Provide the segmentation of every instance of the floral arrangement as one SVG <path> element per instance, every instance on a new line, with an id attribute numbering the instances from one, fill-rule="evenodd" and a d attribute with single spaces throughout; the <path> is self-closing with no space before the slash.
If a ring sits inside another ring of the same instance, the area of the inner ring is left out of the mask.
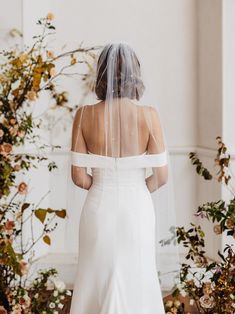
<path id="1" fill-rule="evenodd" d="M 46 17 L 39 20 L 37 24 L 42 28 L 42 33 L 34 37 L 34 44 L 30 47 L 25 47 L 23 51 L 16 48 L 0 52 L 0 314 L 11 313 L 16 314 L 35 313 L 58 314 L 63 307 L 63 299 L 72 292 L 65 289 L 64 284 L 58 281 L 56 270 L 52 269 L 45 271 L 40 271 L 32 281 L 29 275 L 31 266 L 34 262 L 35 246 L 39 241 L 43 241 L 48 245 L 52 244 L 50 234 L 55 230 L 58 224 L 57 220 L 66 218 L 66 209 L 42 208 L 40 204 L 46 195 L 37 204 L 33 204 L 27 201 L 29 187 L 27 183 L 23 181 L 17 183 L 18 173 L 25 174 L 30 168 L 37 168 L 39 163 L 46 163 L 49 172 L 58 167 L 53 161 L 49 161 L 43 152 L 47 148 L 53 149 L 58 147 L 53 147 L 45 143 L 35 130 L 41 128 L 41 120 L 33 117 L 33 109 L 42 93 L 49 93 L 52 103 L 51 108 L 63 108 L 72 114 L 76 107 L 69 107 L 67 93 L 63 91 L 57 91 L 56 81 L 60 76 L 71 75 L 65 71 L 70 68 L 83 63 L 89 65 L 88 58 L 95 59 L 95 47 L 85 48 L 81 46 L 77 49 L 56 55 L 53 51 L 48 50 L 47 38 L 54 34 L 55 27 L 52 23 L 54 16 L 50 12 Z M 36 146 L 38 154 L 33 154 L 17 152 L 16 148 L 23 147 L 27 142 Z M 57 62 L 64 58 L 66 64 L 57 71 Z M 40 221 L 42 230 L 34 230 L 35 221 Z M 76 73 L 86 82 L 87 75 Z"/>
<path id="2" fill-rule="evenodd" d="M 180 277 L 180 283 L 176 288 L 172 294 L 175 300 L 169 300 L 165 303 L 166 313 L 184 313 L 184 305 L 179 300 L 179 296 L 188 296 L 190 299 L 190 305 L 194 305 L 197 309 L 197 313 L 220 314 L 230 314 L 235 313 L 235 252 L 233 246 L 228 244 L 224 248 L 222 253 L 218 250 L 219 261 L 211 261 L 205 255 L 205 243 L 204 239 L 205 235 L 201 227 L 191 223 L 191 227 L 187 230 L 183 227 L 177 227 L 177 239 L 178 243 L 182 243 L 184 247 L 188 249 L 185 259 L 190 262 L 181 264 Z M 227 148 L 219 136 L 217 137 L 218 145 L 217 154 L 215 160 L 215 165 L 219 168 L 215 177 L 204 167 L 194 151 L 189 154 L 192 164 L 196 166 L 196 172 L 206 180 L 212 180 L 213 178 L 227 187 L 233 196 L 231 200 L 227 203 L 223 200 L 219 200 L 214 202 L 208 202 L 198 207 L 195 216 L 208 220 L 215 225 L 213 228 L 215 235 L 226 233 L 228 237 L 235 239 L 235 199 L 234 188 L 231 183 L 231 179 L 233 178 L 233 174 L 229 166 L 230 160 L 230 156 L 227 152 Z"/>

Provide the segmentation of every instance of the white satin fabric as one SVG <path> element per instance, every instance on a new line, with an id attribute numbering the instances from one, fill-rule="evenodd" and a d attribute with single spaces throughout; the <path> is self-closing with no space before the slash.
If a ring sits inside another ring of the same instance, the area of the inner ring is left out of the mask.
<path id="1" fill-rule="evenodd" d="M 72 165 L 92 168 L 93 183 L 88 192 L 81 215 L 79 233 L 79 249 L 78 264 L 70 314 L 165 314 L 157 271 L 155 255 L 155 215 L 151 195 L 145 183 L 145 175 L 146 167 L 155 166 L 161 166 L 167 163 L 166 153 L 149 155 L 145 154 L 118 158 L 98 155 L 72 152 Z"/>

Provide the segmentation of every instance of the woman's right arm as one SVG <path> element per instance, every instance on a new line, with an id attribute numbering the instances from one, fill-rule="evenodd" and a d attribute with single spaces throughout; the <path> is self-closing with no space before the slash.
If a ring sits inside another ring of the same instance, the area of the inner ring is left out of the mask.
<path id="1" fill-rule="evenodd" d="M 161 153 L 165 151 L 165 146 L 162 128 L 157 110 L 153 107 L 147 107 L 148 113 L 149 139 L 147 149 L 148 154 L 156 154 Z M 146 178 L 146 183 L 148 188 L 150 192 L 153 192 L 158 189 L 163 185 L 167 183 L 168 179 L 168 166 L 166 163 L 166 165 L 159 167 L 154 167 L 152 168 L 153 174 Z"/>

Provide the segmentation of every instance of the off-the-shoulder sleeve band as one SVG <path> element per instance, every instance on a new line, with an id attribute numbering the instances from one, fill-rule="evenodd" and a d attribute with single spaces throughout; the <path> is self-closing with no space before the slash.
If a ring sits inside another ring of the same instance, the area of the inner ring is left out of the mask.
<path id="1" fill-rule="evenodd" d="M 162 167 L 168 163 L 167 156 L 167 152 L 165 151 L 161 153 L 155 154 L 148 154 L 136 155 L 124 157 L 114 157 L 91 154 L 88 154 L 76 152 L 71 151 L 71 164 L 75 166 L 81 167 L 100 168 L 139 168 L 158 167 Z"/>

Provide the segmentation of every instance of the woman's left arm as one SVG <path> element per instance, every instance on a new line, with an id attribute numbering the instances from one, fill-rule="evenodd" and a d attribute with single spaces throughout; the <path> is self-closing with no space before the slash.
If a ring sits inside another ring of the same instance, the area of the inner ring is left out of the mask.
<path id="1" fill-rule="evenodd" d="M 85 106 L 78 108 L 73 122 L 72 135 L 72 143 L 71 150 L 75 152 L 86 153 L 87 153 L 87 148 L 85 140 L 83 136 L 82 127 L 82 116 L 84 112 L 86 106 Z M 92 184 L 92 176 L 87 173 L 87 168 L 83 167 L 79 167 L 72 165 L 71 168 L 71 174 L 74 184 L 84 189 L 90 190 L 89 189 Z"/>

